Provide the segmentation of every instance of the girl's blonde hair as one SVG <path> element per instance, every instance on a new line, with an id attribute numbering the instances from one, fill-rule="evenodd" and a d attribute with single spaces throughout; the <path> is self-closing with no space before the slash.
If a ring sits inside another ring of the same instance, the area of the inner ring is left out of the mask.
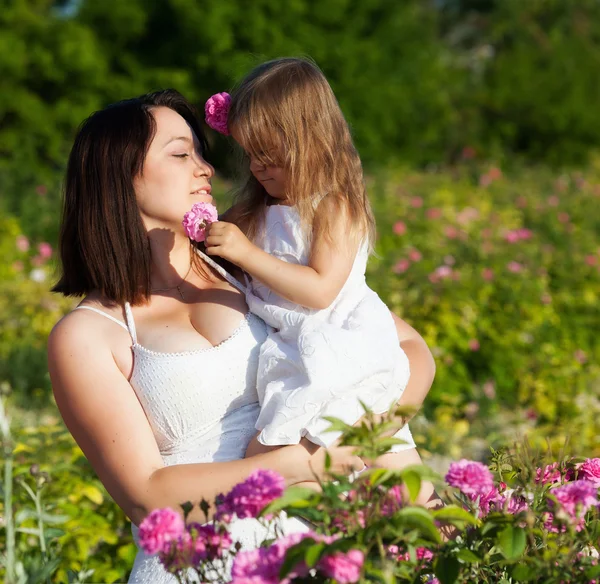
<path id="1" fill-rule="evenodd" d="M 373 244 L 375 232 L 375 223 L 366 192 L 361 161 L 352 141 L 348 125 L 330 86 L 320 69 L 311 61 L 298 58 L 282 58 L 261 64 L 249 73 L 234 91 L 228 116 L 228 128 L 249 156 L 266 165 L 282 167 L 287 170 L 287 201 L 298 209 L 303 226 L 316 238 L 330 235 L 331 213 L 320 217 L 313 227 L 316 204 L 322 196 L 327 195 L 327 208 L 344 210 L 358 234 Z M 256 233 L 265 207 L 272 200 L 260 183 L 249 173 L 236 196 L 236 215 L 238 224 L 251 240 Z"/>

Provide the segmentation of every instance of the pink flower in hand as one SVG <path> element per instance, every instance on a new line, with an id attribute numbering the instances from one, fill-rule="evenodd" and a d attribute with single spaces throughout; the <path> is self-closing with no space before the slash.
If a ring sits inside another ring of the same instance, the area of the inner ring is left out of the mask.
<path id="1" fill-rule="evenodd" d="M 224 135 L 228 135 L 230 134 L 227 123 L 229 109 L 231 104 L 231 96 L 225 92 L 221 92 L 210 97 L 205 104 L 205 118 L 206 122 L 211 128 Z"/>
<path id="2" fill-rule="evenodd" d="M 147 554 L 153 554 L 169 550 L 171 542 L 178 540 L 183 535 L 185 527 L 183 519 L 180 514 L 169 508 L 153 510 L 141 523 L 139 529 L 139 533 L 140 545 Z"/>
<path id="3" fill-rule="evenodd" d="M 218 213 L 216 208 L 213 204 L 204 202 L 199 202 L 194 204 L 191 210 L 185 213 L 182 224 L 188 237 L 194 241 L 201 242 L 205 240 L 206 234 L 206 227 L 212 223 L 218 220 Z"/>

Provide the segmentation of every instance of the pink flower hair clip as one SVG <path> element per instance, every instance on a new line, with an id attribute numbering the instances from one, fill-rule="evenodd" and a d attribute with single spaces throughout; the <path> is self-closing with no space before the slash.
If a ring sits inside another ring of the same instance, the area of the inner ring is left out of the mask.
<path id="1" fill-rule="evenodd" d="M 224 135 L 228 136 L 230 133 L 228 129 L 227 122 L 228 114 L 231 102 L 231 96 L 226 91 L 212 95 L 207 101 L 205 105 L 205 118 L 206 122 L 211 128 Z"/>

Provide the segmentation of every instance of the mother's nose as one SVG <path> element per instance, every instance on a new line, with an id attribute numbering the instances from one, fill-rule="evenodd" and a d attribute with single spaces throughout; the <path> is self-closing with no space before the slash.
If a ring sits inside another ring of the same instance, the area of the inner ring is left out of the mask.
<path id="1" fill-rule="evenodd" d="M 195 159 L 194 176 L 206 176 L 210 178 L 214 176 L 215 170 L 213 166 L 209 163 L 201 156 L 197 156 Z"/>

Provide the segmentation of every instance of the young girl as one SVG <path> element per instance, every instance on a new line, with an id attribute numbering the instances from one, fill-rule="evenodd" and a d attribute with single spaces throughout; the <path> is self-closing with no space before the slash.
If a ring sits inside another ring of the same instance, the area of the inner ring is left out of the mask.
<path id="1" fill-rule="evenodd" d="M 324 75 L 313 63 L 303 59 L 285 58 L 259 65 L 241 83 L 232 96 L 217 94 L 206 103 L 207 123 L 220 132 L 231 135 L 247 154 L 250 172 L 234 206 L 222 220 L 207 228 L 206 251 L 234 263 L 250 276 L 247 297 L 249 308 L 273 328 L 260 350 L 258 388 L 261 410 L 256 426 L 259 433 L 247 454 L 255 454 L 264 448 L 298 443 L 303 438 L 326 448 L 339 437 L 339 432 L 329 432 L 325 416 L 333 416 L 353 425 L 365 414 L 361 402 L 378 414 L 386 412 L 399 399 L 409 379 L 409 363 L 404 351 L 400 348 L 392 315 L 374 291 L 365 282 L 366 262 L 375 237 L 375 223 L 365 189 L 361 163 L 342 112 Z M 395 436 L 405 442 L 393 447 L 394 454 L 386 455 L 385 466 L 406 466 L 403 454 L 416 447 L 407 424 Z"/>

